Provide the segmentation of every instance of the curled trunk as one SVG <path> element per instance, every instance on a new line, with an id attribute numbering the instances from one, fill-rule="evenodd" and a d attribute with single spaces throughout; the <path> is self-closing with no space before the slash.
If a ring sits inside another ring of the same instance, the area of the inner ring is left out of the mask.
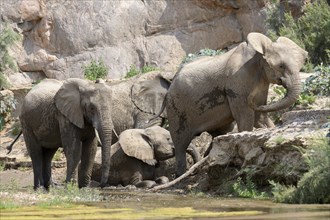
<path id="1" fill-rule="evenodd" d="M 301 92 L 301 84 L 300 80 L 299 73 L 297 73 L 285 78 L 282 78 L 282 84 L 287 90 L 286 96 L 282 99 L 277 102 L 267 105 L 263 105 L 255 108 L 255 110 L 263 112 L 269 112 L 276 111 L 287 108 L 294 104 L 295 102 L 298 98 Z"/>

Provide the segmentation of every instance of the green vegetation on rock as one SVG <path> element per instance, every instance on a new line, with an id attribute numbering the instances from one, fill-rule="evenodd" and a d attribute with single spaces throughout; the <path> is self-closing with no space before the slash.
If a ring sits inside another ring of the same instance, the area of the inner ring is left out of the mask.
<path id="1" fill-rule="evenodd" d="M 326 0 L 316 0 L 308 3 L 304 9 L 303 13 L 299 18 L 295 18 L 288 12 L 283 11 L 284 7 L 280 4 L 286 4 L 284 0 L 283 2 L 278 1 L 269 9 L 266 21 L 266 25 L 269 37 L 274 40 L 278 38 L 278 36 L 284 36 L 289 38 L 295 42 L 309 53 L 310 60 L 305 67 L 305 71 L 311 71 L 311 66 L 315 66 L 322 63 L 326 66 L 330 64 L 330 7 Z"/>
<path id="2" fill-rule="evenodd" d="M 278 202 L 293 203 L 319 203 L 321 204 L 330 203 L 330 189 L 329 185 L 330 181 L 330 142 L 329 138 L 325 137 L 314 137 L 311 141 L 311 146 L 304 155 L 305 160 L 309 168 L 308 172 L 303 175 L 296 186 L 288 186 L 282 185 L 273 181 L 270 181 L 273 187 L 272 192 L 274 196 L 274 200 Z"/>
<path id="3" fill-rule="evenodd" d="M 4 28 L 1 30 L 0 37 L 0 89 L 4 89 L 9 87 L 9 83 L 6 78 L 4 74 L 4 71 L 8 69 L 13 69 L 11 70 L 17 71 L 18 69 L 16 62 L 10 55 L 9 52 L 10 47 L 15 44 L 15 43 L 21 39 L 21 37 L 18 33 L 14 32 L 10 26 L 6 24 Z"/>
<path id="4" fill-rule="evenodd" d="M 195 53 L 190 53 L 186 56 L 184 58 L 182 62 L 182 64 L 188 63 L 194 60 L 199 57 L 206 56 L 214 56 L 222 54 L 226 52 L 226 50 L 215 50 L 207 48 L 203 48 L 205 49 L 201 49 L 199 52 Z"/>
<path id="5" fill-rule="evenodd" d="M 130 66 L 130 70 L 126 73 L 125 79 L 127 79 L 135 76 L 141 73 L 145 73 L 157 70 L 157 68 L 153 66 L 147 65 L 143 66 L 142 69 L 138 69 L 134 64 Z"/>
<path id="6" fill-rule="evenodd" d="M 108 69 L 101 58 L 98 61 L 94 60 L 93 60 L 87 65 L 83 66 L 84 72 L 84 77 L 87 79 L 94 81 L 99 78 L 104 79 L 105 79 L 108 73 Z"/>
<path id="7" fill-rule="evenodd" d="M 14 96 L 4 96 L 0 101 L 0 131 L 3 130 L 6 122 L 6 119 L 12 112 L 16 107 L 17 102 Z"/>

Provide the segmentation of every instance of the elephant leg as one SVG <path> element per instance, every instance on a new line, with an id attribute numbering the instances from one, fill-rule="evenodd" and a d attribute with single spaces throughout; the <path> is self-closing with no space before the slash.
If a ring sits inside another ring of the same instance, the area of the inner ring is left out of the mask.
<path id="1" fill-rule="evenodd" d="M 27 149 L 31 158 L 33 170 L 34 180 L 34 187 L 33 185 L 34 190 L 38 189 L 39 187 L 43 185 L 42 171 L 43 159 L 42 146 L 38 144 L 35 137 L 33 133 L 30 129 L 24 129 L 23 127 L 23 133 Z"/>
<path id="2" fill-rule="evenodd" d="M 67 173 L 65 182 L 71 182 L 74 175 L 81 157 L 81 133 L 80 129 L 71 124 L 69 121 L 62 116 L 62 117 L 59 121 L 61 137 L 63 147 L 64 151 L 67 161 Z"/>
<path id="3" fill-rule="evenodd" d="M 242 112 L 238 112 L 237 110 L 233 111 L 232 110 L 233 116 L 237 124 L 237 127 L 239 132 L 244 131 L 252 131 L 253 129 L 254 124 L 255 120 L 255 115 L 253 110 L 248 108 L 244 109 L 239 110 Z"/>
<path id="4" fill-rule="evenodd" d="M 176 167 L 176 176 L 178 177 L 185 173 L 187 165 L 186 164 L 186 151 L 192 139 L 192 136 L 190 135 L 181 134 L 178 138 L 176 134 L 172 137 L 175 148 Z"/>
<path id="5" fill-rule="evenodd" d="M 254 127 L 257 128 L 271 128 L 275 127 L 275 126 L 271 119 L 268 117 L 267 112 L 262 112 L 264 113 L 258 112 L 255 113 L 255 118 Z"/>
<path id="6" fill-rule="evenodd" d="M 37 147 L 39 148 L 33 150 L 33 152 L 30 152 L 30 155 L 32 163 L 34 178 L 34 190 L 36 190 L 41 187 L 40 186 L 44 185 L 42 176 L 42 172 L 43 156 L 41 147 Z"/>
<path id="7" fill-rule="evenodd" d="M 48 190 L 50 185 L 54 182 L 52 182 L 51 173 L 51 162 L 53 157 L 57 150 L 57 148 L 53 149 L 42 148 L 43 159 L 42 164 L 43 169 L 42 170 L 43 182 L 43 186 L 44 186 L 46 190 Z"/>
<path id="8" fill-rule="evenodd" d="M 66 181 L 67 183 L 71 181 L 72 181 L 73 176 L 75 176 L 75 172 L 76 170 L 81 157 L 81 141 L 76 139 L 72 140 L 72 145 L 69 144 L 64 147 L 65 148 L 65 152 L 64 150 L 67 160 L 67 170 Z"/>
<path id="9" fill-rule="evenodd" d="M 79 167 L 78 176 L 78 184 L 79 188 L 86 187 L 89 185 L 91 177 L 94 161 L 97 149 L 97 140 L 95 137 L 91 139 L 88 139 L 82 142 L 81 162 Z"/>

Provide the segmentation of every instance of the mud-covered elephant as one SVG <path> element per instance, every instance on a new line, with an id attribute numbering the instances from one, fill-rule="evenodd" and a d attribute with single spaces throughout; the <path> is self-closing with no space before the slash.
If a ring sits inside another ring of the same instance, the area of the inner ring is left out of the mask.
<path id="1" fill-rule="evenodd" d="M 138 187 L 151 187 L 157 184 L 164 183 L 156 181 L 167 179 L 167 177 L 160 177 L 156 178 L 155 173 L 157 163 L 168 159 L 174 157 L 174 146 L 169 131 L 159 126 L 153 126 L 145 129 L 130 129 L 126 130 L 119 135 L 118 142 L 112 145 L 111 150 L 111 162 L 109 180 L 109 185 L 134 185 Z M 99 182 L 98 167 L 98 158 L 97 156 L 92 178 L 93 179 Z"/>
<path id="2" fill-rule="evenodd" d="M 110 165 L 110 153 L 113 125 L 111 117 L 111 91 L 105 84 L 97 83 L 96 84 L 85 80 L 72 78 L 62 82 L 52 79 L 45 79 L 31 89 L 24 99 L 20 116 L 20 119 L 27 149 L 32 161 L 34 177 L 34 189 L 41 187 L 48 189 L 51 183 L 51 161 L 56 151 L 59 147 L 63 147 L 67 162 L 67 169 L 66 182 L 70 182 L 80 160 L 82 162 L 78 172 L 78 187 L 84 187 L 89 184 L 97 145 L 97 138 L 96 131 L 98 132 L 102 146 L 102 175 L 101 186 L 107 184 Z"/>
<path id="3" fill-rule="evenodd" d="M 186 158 L 185 151 L 194 136 L 204 131 L 220 134 L 230 130 L 235 120 L 239 131 L 251 131 L 254 126 L 258 127 L 261 121 L 268 121 L 266 113 L 286 108 L 293 104 L 300 94 L 301 88 L 299 74 L 308 53 L 286 37 L 279 37 L 275 43 L 261 33 L 250 33 L 247 37 L 247 42 L 243 42 L 226 53 L 218 56 L 202 58 L 185 65 L 177 72 L 168 91 L 166 99 L 166 106 L 169 128 L 175 146 L 176 166 L 176 175 L 182 175 L 186 170 Z M 282 85 L 288 90 L 285 97 L 277 102 L 267 105 L 267 96 L 270 83 Z"/>

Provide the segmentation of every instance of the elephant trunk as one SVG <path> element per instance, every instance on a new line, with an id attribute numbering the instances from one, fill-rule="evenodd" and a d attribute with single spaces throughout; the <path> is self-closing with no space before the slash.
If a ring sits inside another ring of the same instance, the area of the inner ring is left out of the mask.
<path id="1" fill-rule="evenodd" d="M 100 187 L 105 187 L 108 181 L 109 176 L 110 164 L 110 155 L 112 139 L 112 133 L 113 127 L 111 126 L 111 122 L 110 124 L 106 123 L 101 123 L 103 124 L 97 129 L 99 134 L 102 147 L 101 146 L 102 152 L 102 161 L 101 174 L 101 178 Z"/>
<path id="2" fill-rule="evenodd" d="M 287 92 L 284 98 L 274 103 L 267 105 L 263 105 L 256 108 L 255 110 L 263 112 L 269 112 L 276 111 L 287 108 L 294 104 L 295 102 L 298 98 L 301 92 L 301 84 L 299 74 L 299 72 L 294 74 L 281 78 L 281 82 L 279 84 L 283 85 L 285 89 L 286 87 Z"/>

